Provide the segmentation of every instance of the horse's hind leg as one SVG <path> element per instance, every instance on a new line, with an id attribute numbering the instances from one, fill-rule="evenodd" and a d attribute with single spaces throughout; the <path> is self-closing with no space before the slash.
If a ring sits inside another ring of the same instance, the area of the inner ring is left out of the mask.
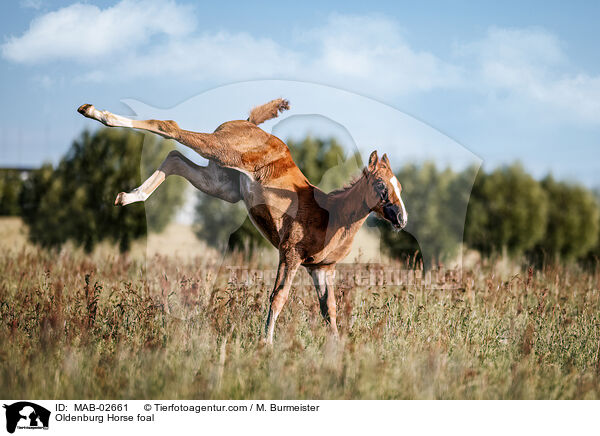
<path id="1" fill-rule="evenodd" d="M 175 140 L 193 149 L 202 156 L 217 163 L 221 166 L 239 168 L 241 161 L 240 154 L 230 147 L 221 143 L 214 134 L 194 132 L 181 129 L 175 121 L 169 120 L 135 120 L 125 117 L 113 114 L 107 111 L 100 111 L 90 104 L 84 104 L 78 108 L 78 112 L 87 117 L 98 121 L 109 127 L 125 127 L 143 130 L 155 133 L 169 139 Z"/>
<path id="2" fill-rule="evenodd" d="M 126 205 L 134 202 L 145 201 L 169 175 L 178 175 L 184 177 L 198 189 L 209 195 L 234 203 L 241 199 L 239 188 L 239 177 L 237 171 L 221 167 L 211 161 L 205 168 L 194 163 L 179 152 L 175 150 L 170 153 L 157 170 L 139 187 L 128 193 L 123 192 L 119 193 L 115 201 L 115 205 Z"/>

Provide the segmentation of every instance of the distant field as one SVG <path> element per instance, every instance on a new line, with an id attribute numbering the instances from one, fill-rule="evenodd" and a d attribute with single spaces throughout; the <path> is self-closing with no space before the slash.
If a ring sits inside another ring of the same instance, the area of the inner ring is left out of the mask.
<path id="1" fill-rule="evenodd" d="M 6 398 L 61 398 L 298 399 L 443 399 L 600 398 L 600 273 L 563 267 L 513 274 L 506 268 L 476 265 L 464 274 L 456 290 L 431 290 L 419 285 L 338 287 L 340 343 L 328 340 L 312 288 L 295 289 L 278 322 L 273 349 L 260 344 L 270 287 L 229 282 L 227 274 L 219 274 L 214 288 L 206 285 L 216 275 L 215 254 L 205 247 L 198 254 L 187 250 L 184 262 L 172 256 L 153 256 L 144 264 L 142 256 L 123 257 L 107 247 L 88 256 L 73 247 L 51 254 L 28 245 L 18 220 L 0 222 L 2 241 L 0 270 L 0 396 Z M 249 265 L 254 268 L 274 268 L 271 263 L 256 257 Z M 227 264 L 244 264 L 240 257 L 230 257 Z"/>

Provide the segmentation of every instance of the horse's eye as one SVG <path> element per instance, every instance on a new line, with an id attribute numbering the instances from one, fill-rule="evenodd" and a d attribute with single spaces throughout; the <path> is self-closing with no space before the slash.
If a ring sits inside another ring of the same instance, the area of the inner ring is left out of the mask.
<path id="1" fill-rule="evenodd" d="M 378 183 L 376 187 L 377 190 L 382 199 L 386 199 L 388 194 L 387 189 L 387 187 L 382 183 Z"/>

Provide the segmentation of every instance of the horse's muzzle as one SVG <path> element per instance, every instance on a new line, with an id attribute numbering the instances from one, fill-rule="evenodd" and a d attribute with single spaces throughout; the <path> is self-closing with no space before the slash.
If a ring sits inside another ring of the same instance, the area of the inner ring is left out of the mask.
<path id="1" fill-rule="evenodd" d="M 398 205 L 392 204 L 388 204 L 383 207 L 384 217 L 387 220 L 397 229 L 402 229 L 406 226 L 407 222 L 405 218 L 406 215 L 402 209 Z"/>

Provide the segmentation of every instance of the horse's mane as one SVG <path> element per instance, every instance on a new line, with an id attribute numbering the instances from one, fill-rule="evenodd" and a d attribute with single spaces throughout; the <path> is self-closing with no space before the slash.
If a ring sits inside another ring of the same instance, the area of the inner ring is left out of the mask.
<path id="1" fill-rule="evenodd" d="M 361 173 L 344 186 L 335 190 L 331 191 L 326 195 L 330 196 L 337 196 L 345 193 L 352 189 L 356 184 L 362 180 L 367 177 L 367 171 L 366 167 L 362 169 Z"/>

